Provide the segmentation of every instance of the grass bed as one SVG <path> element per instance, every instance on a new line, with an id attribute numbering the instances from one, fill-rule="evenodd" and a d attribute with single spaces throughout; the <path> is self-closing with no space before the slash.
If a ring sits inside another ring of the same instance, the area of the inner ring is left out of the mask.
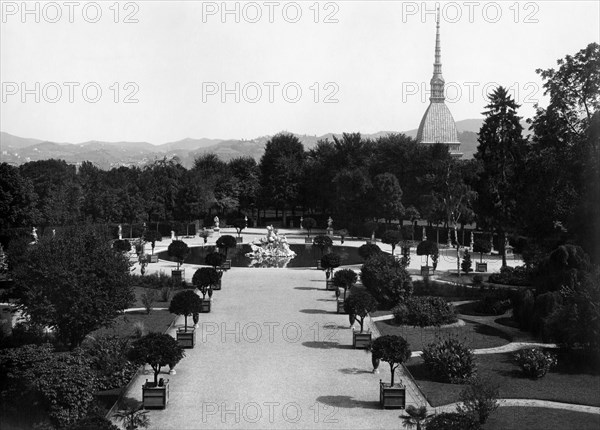
<path id="1" fill-rule="evenodd" d="M 463 340 L 468 347 L 476 349 L 495 347 L 507 344 L 511 341 L 510 337 L 506 334 L 495 328 L 481 324 L 465 321 L 465 326 L 455 327 L 440 327 L 422 328 L 395 324 L 393 320 L 384 320 L 375 323 L 382 335 L 397 335 L 401 336 L 407 340 L 412 351 L 421 351 L 428 344 L 434 342 L 439 338 L 445 338 L 449 336 L 458 336 L 459 339 Z"/>
<path id="2" fill-rule="evenodd" d="M 116 318 L 114 323 L 111 327 L 99 329 L 91 334 L 92 336 L 113 335 L 121 337 L 131 337 L 134 333 L 134 324 L 141 321 L 144 325 L 145 333 L 156 332 L 164 333 L 176 317 L 165 310 L 163 311 L 152 311 L 149 315 L 144 311 L 129 312 Z"/>
<path id="3" fill-rule="evenodd" d="M 500 407 L 490 417 L 483 428 L 486 430 L 519 430 L 523 429 L 532 430 L 563 430 L 567 429 L 590 430 L 595 430 L 600 428 L 600 415 L 556 409 L 529 407 Z"/>
<path id="4" fill-rule="evenodd" d="M 600 406 L 600 371 L 598 363 L 577 359 L 566 352 L 558 352 L 558 366 L 541 379 L 535 380 L 523 377 L 520 369 L 512 360 L 513 353 L 476 355 L 476 361 L 478 368 L 478 375 L 491 380 L 500 385 L 500 398 L 528 398 L 594 406 Z M 458 401 L 458 396 L 463 386 L 432 381 L 428 372 L 421 358 L 412 358 L 406 366 L 417 381 L 422 390 L 434 407 Z"/>

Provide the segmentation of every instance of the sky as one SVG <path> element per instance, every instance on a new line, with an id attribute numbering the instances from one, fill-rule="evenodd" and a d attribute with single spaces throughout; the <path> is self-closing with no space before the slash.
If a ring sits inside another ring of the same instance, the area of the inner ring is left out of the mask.
<path id="1" fill-rule="evenodd" d="M 347 132 L 405 131 L 417 128 L 429 102 L 429 83 L 433 69 L 435 38 L 435 7 L 439 4 L 443 74 L 446 81 L 446 102 L 456 121 L 482 117 L 488 93 L 500 84 L 508 88 L 521 107 L 518 113 L 525 118 L 533 116 L 535 103 L 545 106 L 542 83 L 534 70 L 555 67 L 557 59 L 574 54 L 600 38 L 599 1 L 471 1 L 443 2 L 379 1 L 259 1 L 255 2 L 221 1 L 84 1 L 30 2 L 0 1 L 0 75 L 1 87 L 0 130 L 15 135 L 59 142 L 110 141 L 144 141 L 157 144 L 188 138 L 250 139 L 283 131 L 312 135 Z"/>

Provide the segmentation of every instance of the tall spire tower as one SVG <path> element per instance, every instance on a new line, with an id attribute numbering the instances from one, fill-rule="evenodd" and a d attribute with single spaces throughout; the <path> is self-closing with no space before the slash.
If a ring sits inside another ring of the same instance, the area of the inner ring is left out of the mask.
<path id="1" fill-rule="evenodd" d="M 445 104 L 445 100 L 444 91 L 445 81 L 442 75 L 441 50 L 440 23 L 440 11 L 438 6 L 436 21 L 436 33 L 435 54 L 433 75 L 430 81 L 431 89 L 430 104 L 423 117 L 420 124 L 417 135 L 417 142 L 425 144 L 431 144 L 442 143 L 448 146 L 449 151 L 452 156 L 459 158 L 463 155 L 460 152 L 460 144 L 456 127 L 454 120 L 448 108 Z"/>

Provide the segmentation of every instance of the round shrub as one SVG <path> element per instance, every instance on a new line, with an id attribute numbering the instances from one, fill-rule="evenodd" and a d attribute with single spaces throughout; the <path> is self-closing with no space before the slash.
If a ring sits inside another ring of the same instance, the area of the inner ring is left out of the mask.
<path id="1" fill-rule="evenodd" d="M 473 416 L 461 413 L 453 412 L 441 413 L 436 415 L 427 421 L 427 425 L 426 426 L 427 430 L 479 430 L 480 426 Z"/>
<path id="2" fill-rule="evenodd" d="M 394 386 L 394 374 L 398 366 L 408 361 L 411 356 L 411 351 L 408 342 L 403 337 L 395 335 L 386 335 L 376 338 L 371 347 L 372 357 L 389 363 L 391 378 L 390 386 Z"/>
<path id="3" fill-rule="evenodd" d="M 553 367 L 557 366 L 557 359 L 556 355 L 549 352 L 547 352 L 534 348 L 521 350 L 514 354 L 514 360 L 521 368 L 525 376 L 535 379 L 541 378 Z"/>
<path id="4" fill-rule="evenodd" d="M 359 256 L 365 261 L 372 257 L 374 255 L 381 253 L 381 249 L 377 245 L 373 244 L 364 244 L 359 247 L 358 252 Z"/>
<path id="5" fill-rule="evenodd" d="M 496 296 L 491 295 L 487 295 L 475 303 L 473 307 L 474 311 L 480 314 L 487 315 L 502 315 L 512 307 L 511 303 L 509 299 L 503 299 Z"/>
<path id="6" fill-rule="evenodd" d="M 361 269 L 361 280 L 366 288 L 377 300 L 377 301 L 385 306 L 393 307 L 411 295 L 413 290 L 411 278 L 404 265 L 389 254 L 379 253 L 366 260 Z"/>
<path id="7" fill-rule="evenodd" d="M 361 291 L 350 295 L 344 302 L 344 310 L 350 315 L 355 317 L 359 322 L 362 334 L 364 327 L 364 320 L 369 312 L 374 312 L 377 308 L 378 304 L 374 297 L 367 292 Z"/>
<path id="8" fill-rule="evenodd" d="M 190 251 L 188 245 L 184 242 L 180 240 L 174 240 L 168 247 L 168 255 L 175 258 L 177 260 L 178 266 L 183 263 L 185 259 L 188 255 Z"/>
<path id="9" fill-rule="evenodd" d="M 522 286 L 529 286 L 532 284 L 531 279 L 531 271 L 524 266 L 514 267 L 516 268 L 508 266 L 501 268 L 500 273 L 494 273 L 489 276 L 488 281 L 492 283 L 509 285 Z"/>
<path id="10" fill-rule="evenodd" d="M 178 292 L 172 299 L 169 306 L 169 312 L 178 315 L 184 315 L 185 329 L 187 332 L 187 316 L 200 312 L 202 305 L 202 301 L 198 295 L 189 289 Z"/>
<path id="11" fill-rule="evenodd" d="M 433 326 L 437 326 L 455 323 L 457 319 L 453 306 L 440 297 L 426 296 L 416 296 L 408 298 L 401 304 L 393 309 L 396 323 L 422 327 Z"/>
<path id="12" fill-rule="evenodd" d="M 128 354 L 128 358 L 135 363 L 141 365 L 148 364 L 152 367 L 154 376 L 154 386 L 158 385 L 158 376 L 162 367 L 168 365 L 176 365 L 185 355 L 182 348 L 173 337 L 167 334 L 157 333 L 149 333 L 136 341 L 132 344 L 132 348 Z"/>
<path id="13" fill-rule="evenodd" d="M 392 246 L 392 254 L 394 254 L 395 248 L 402 239 L 402 235 L 400 230 L 386 230 L 382 236 L 382 241 L 383 243 L 388 244 Z"/>
<path id="14" fill-rule="evenodd" d="M 350 288 L 357 282 L 358 276 L 354 270 L 348 269 L 342 269 L 334 273 L 333 279 L 333 284 L 338 288 L 342 288 L 345 290 Z"/>
<path id="15" fill-rule="evenodd" d="M 433 241 L 427 240 L 419 243 L 416 249 L 416 254 L 420 256 L 427 255 L 427 264 L 428 266 L 429 256 L 434 256 L 439 254 L 437 243 Z"/>
<path id="16" fill-rule="evenodd" d="M 222 266 L 225 262 L 227 258 L 226 255 L 218 252 L 212 252 L 208 254 L 207 254 L 205 258 L 205 262 L 206 264 L 214 267 L 215 268 Z"/>
<path id="17" fill-rule="evenodd" d="M 230 235 L 224 235 L 218 238 L 216 242 L 216 246 L 220 249 L 224 249 L 225 251 L 225 255 L 227 255 L 229 249 L 231 248 L 235 248 L 237 244 L 237 241 L 235 237 Z"/>
<path id="18" fill-rule="evenodd" d="M 328 279 L 334 269 L 340 266 L 341 262 L 341 258 L 339 254 L 335 253 L 328 253 L 321 258 L 321 266 L 327 273 Z"/>
<path id="19" fill-rule="evenodd" d="M 313 241 L 313 245 L 317 247 L 321 250 L 321 253 L 323 253 L 325 249 L 330 247 L 334 244 L 333 243 L 332 239 L 328 236 L 324 235 L 318 235 L 314 237 Z"/>
<path id="20" fill-rule="evenodd" d="M 476 368 L 473 351 L 466 347 L 462 342 L 455 338 L 451 337 L 450 338 L 429 344 L 423 350 L 422 357 L 426 366 L 436 381 L 448 383 L 458 384 L 467 382 L 476 372 Z"/>

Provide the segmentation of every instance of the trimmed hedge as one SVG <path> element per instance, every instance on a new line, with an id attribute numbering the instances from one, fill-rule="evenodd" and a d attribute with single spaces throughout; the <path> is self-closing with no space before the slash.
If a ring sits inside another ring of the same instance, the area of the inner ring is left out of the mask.
<path id="1" fill-rule="evenodd" d="M 492 283 L 501 284 L 520 286 L 528 286 L 532 285 L 531 278 L 531 271 L 524 266 L 519 266 L 514 268 L 507 266 L 500 269 L 500 273 L 494 273 L 489 276 L 488 282 Z"/>
<path id="2" fill-rule="evenodd" d="M 453 306 L 440 297 L 426 296 L 421 297 L 417 296 L 413 296 L 408 298 L 392 310 L 395 317 L 395 321 L 400 324 L 417 326 L 421 327 L 436 326 L 455 323 L 457 319 Z"/>

